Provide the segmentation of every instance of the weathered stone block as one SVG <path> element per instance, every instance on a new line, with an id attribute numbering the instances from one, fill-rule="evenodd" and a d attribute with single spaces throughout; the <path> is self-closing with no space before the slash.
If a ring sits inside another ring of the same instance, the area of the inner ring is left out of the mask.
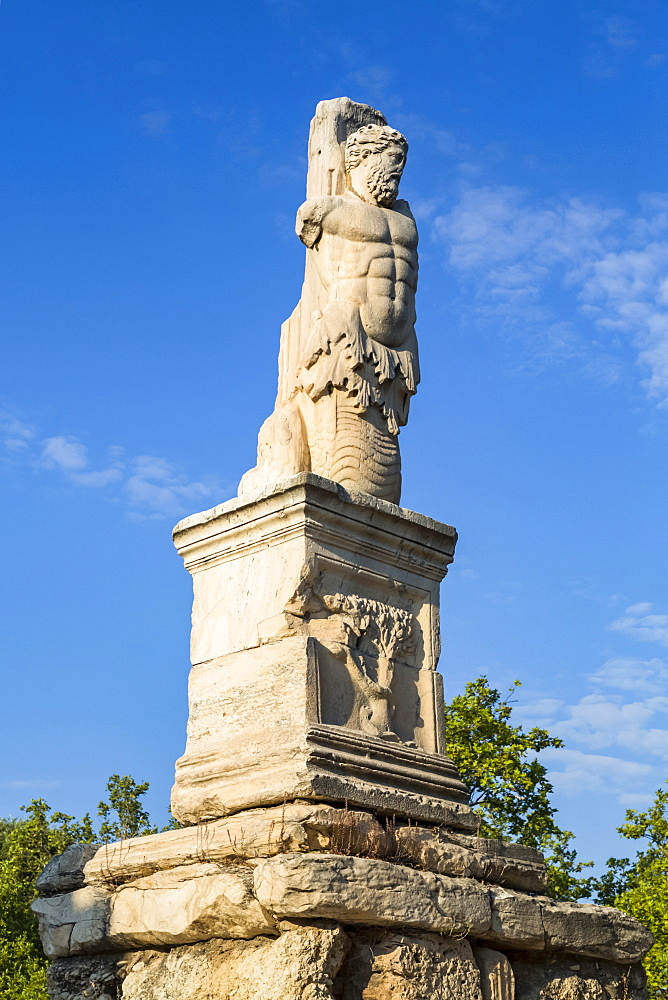
<path id="1" fill-rule="evenodd" d="M 484 947 L 476 947 L 473 952 L 479 971 L 482 996 L 483 1000 L 515 1000 L 515 987 L 512 967 L 508 959 L 503 953 Z"/>
<path id="2" fill-rule="evenodd" d="M 424 929 L 446 935 L 483 936 L 492 922 L 489 894 L 473 880 L 449 878 L 377 860 L 330 855 L 284 855 L 260 862 L 255 871 L 255 893 L 263 907 L 277 916 L 302 919 L 325 918 L 348 924 L 370 924 Z"/>
<path id="3" fill-rule="evenodd" d="M 653 941 L 651 933 L 633 917 L 616 908 L 570 902 L 556 903 L 550 900 L 543 900 L 543 920 L 546 938 L 546 946 L 548 950 L 571 951 L 580 955 L 606 959 L 622 963 L 637 962 L 651 946 Z"/>
<path id="4" fill-rule="evenodd" d="M 238 1000 L 333 1000 L 331 988 L 349 946 L 347 935 L 338 927 L 286 927 L 278 940 L 259 936 L 251 941 L 227 941 L 213 940 L 200 944 L 177 948 L 168 952 L 138 953 L 134 962 L 129 962 L 122 992 L 123 1000 L 219 1000 L 226 998 Z"/>
<path id="5" fill-rule="evenodd" d="M 274 807 L 244 811 L 225 818 L 148 836 L 143 836 L 101 846 L 87 863 L 79 876 L 89 884 L 115 884 L 186 864 L 260 858 L 282 853 L 334 850 L 350 854 L 381 851 L 391 857 L 395 855 L 397 848 L 394 840 L 372 813 L 334 808 L 324 804 L 305 802 L 291 802 Z"/>
<path id="6" fill-rule="evenodd" d="M 481 881 L 531 892 L 542 892 L 546 889 L 549 877 L 542 855 L 536 850 L 522 845 L 506 844 L 500 841 L 467 836 L 445 829 L 412 825 L 408 826 L 397 826 L 393 831 L 399 856 L 407 859 L 414 865 L 443 874 L 474 878 Z"/>
<path id="7" fill-rule="evenodd" d="M 53 858 L 45 867 L 36 880 L 36 887 L 40 895 L 44 896 L 67 893 L 83 887 L 85 883 L 84 874 L 84 865 L 98 853 L 100 845 L 94 844 L 77 844 L 71 845 L 61 854 Z"/>
<path id="8" fill-rule="evenodd" d="M 630 916 L 612 908 L 558 902 L 508 889 L 486 886 L 475 880 L 444 875 L 384 860 L 333 853 L 293 852 L 262 859 L 192 862 L 135 879 L 114 888 L 101 882 L 70 893 L 38 900 L 32 905 L 40 920 L 40 930 L 46 953 L 52 957 L 134 948 L 177 945 L 216 937 L 241 938 L 277 933 L 277 921 L 284 919 L 333 920 L 346 925 L 371 925 L 416 929 L 447 936 L 468 936 L 506 948 L 567 952 L 626 963 L 637 962 L 652 944 L 651 934 Z M 321 819 L 320 829 L 332 834 L 332 827 Z"/>
<path id="9" fill-rule="evenodd" d="M 140 947 L 162 945 L 170 946 L 218 937 L 231 938 L 248 938 L 277 932 L 275 921 L 263 911 L 252 891 L 253 871 L 240 863 L 222 867 L 213 863 L 201 863 L 159 872 L 120 887 L 113 897 L 109 921 L 108 940 L 113 947 Z"/>
<path id="10" fill-rule="evenodd" d="M 125 884 L 113 892 L 101 887 L 88 887 L 68 894 L 35 901 L 32 908 L 39 916 L 41 938 L 46 955 L 55 957 L 125 949 L 175 945 L 204 940 L 214 937 L 249 938 L 263 934 L 277 933 L 276 922 L 263 911 L 252 891 L 252 871 L 244 865 L 234 864 L 224 867 L 215 864 L 200 863 L 168 870 Z"/>
<path id="11" fill-rule="evenodd" d="M 117 885 L 157 871 L 205 861 L 213 862 L 268 857 L 281 853 L 322 851 L 394 861 L 446 875 L 475 878 L 480 881 L 536 892 L 545 887 L 547 873 L 541 855 L 530 848 L 467 836 L 440 828 L 383 824 L 370 812 L 339 808 L 312 802 L 291 802 L 280 806 L 244 811 L 225 818 L 189 827 L 102 845 L 78 872 L 69 873 L 76 883 Z M 58 858 L 45 869 L 40 884 L 42 893 L 47 895 L 59 892 Z"/>
<path id="12" fill-rule="evenodd" d="M 492 908 L 492 918 L 489 932 L 485 936 L 486 940 L 493 941 L 520 948 L 544 950 L 545 946 L 545 934 L 542 915 L 543 914 L 542 897 L 534 897 L 501 888 L 489 888 Z"/>
<path id="13" fill-rule="evenodd" d="M 39 931 L 46 957 L 53 958 L 88 952 L 112 950 L 106 946 L 112 891 L 105 887 L 83 887 L 70 893 L 35 900 L 31 905 L 39 921 Z"/>
<path id="14" fill-rule="evenodd" d="M 357 931 L 352 937 L 352 945 L 343 965 L 341 975 L 341 1000 L 439 1000 L 484 1000 L 477 968 L 468 941 L 459 941 L 428 934 Z"/>
<path id="15" fill-rule="evenodd" d="M 644 971 L 641 965 L 620 965 L 606 961 L 575 957 L 571 955 L 544 955 L 516 953 L 510 952 L 509 956 L 514 974 L 516 1000 L 647 1000 Z"/>

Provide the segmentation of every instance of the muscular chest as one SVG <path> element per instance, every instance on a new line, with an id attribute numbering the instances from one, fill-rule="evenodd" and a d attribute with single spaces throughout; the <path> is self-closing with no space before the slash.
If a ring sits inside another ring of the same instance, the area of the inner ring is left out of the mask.
<path id="1" fill-rule="evenodd" d="M 344 241 L 362 244 L 377 244 L 400 247 L 407 251 L 415 253 L 417 246 L 417 230 L 413 219 L 399 211 L 369 205 L 359 200 L 341 198 L 338 207 L 328 215 L 324 227 L 325 233 Z"/>

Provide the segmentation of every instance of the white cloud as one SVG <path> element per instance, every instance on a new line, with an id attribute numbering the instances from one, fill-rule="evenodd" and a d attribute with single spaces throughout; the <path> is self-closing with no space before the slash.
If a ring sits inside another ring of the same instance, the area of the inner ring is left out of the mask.
<path id="1" fill-rule="evenodd" d="M 627 808 L 638 809 L 645 809 L 650 805 L 654 797 L 652 793 L 642 793 L 632 792 L 619 795 L 619 803 Z"/>
<path id="2" fill-rule="evenodd" d="M 475 307 L 481 316 L 526 332 L 527 343 L 538 340 L 542 353 L 548 340 L 550 357 L 580 357 L 601 376 L 612 379 L 625 362 L 629 343 L 632 347 L 640 370 L 646 374 L 642 384 L 651 398 L 668 407 L 668 194 L 658 193 L 642 195 L 636 215 L 582 198 L 540 199 L 522 188 L 490 185 L 465 188 L 451 211 L 434 219 L 434 232 L 447 245 L 450 264 L 475 292 Z"/>
<path id="3" fill-rule="evenodd" d="M 2 437 L 5 448 L 11 453 L 18 452 L 29 447 L 29 443 L 34 437 L 34 431 L 32 427 L 9 413 L 5 412 L 0 412 L 0 434 Z"/>
<path id="4" fill-rule="evenodd" d="M 587 678 L 596 685 L 637 692 L 657 693 L 665 690 L 668 679 L 668 663 L 656 657 L 646 661 L 639 658 L 612 658 L 607 661 L 596 671 Z"/>
<path id="5" fill-rule="evenodd" d="M 78 486 L 97 488 L 106 486 L 112 483 L 117 482 L 123 479 L 123 472 L 121 467 L 111 467 L 103 470 L 73 473 L 69 477 L 71 482 Z"/>
<path id="6" fill-rule="evenodd" d="M 584 791 L 604 791 L 622 793 L 622 797 L 639 794 L 635 791 L 639 783 L 646 781 L 652 769 L 650 765 L 626 760 L 610 756 L 584 753 L 578 750 L 562 749 L 550 749 L 542 752 L 540 758 L 548 767 L 548 776 L 557 791 L 567 794 L 578 794 Z"/>
<path id="7" fill-rule="evenodd" d="M 89 461 L 87 448 L 73 436 L 57 436 L 41 441 L 41 455 L 40 464 L 47 469 L 56 469 L 62 472 L 72 485 L 90 488 L 102 488 L 112 483 L 121 481 L 124 477 L 123 464 L 117 452 L 112 454 L 112 463 L 106 468 L 99 470 L 91 469 Z"/>
<path id="8" fill-rule="evenodd" d="M 617 631 L 640 641 L 652 642 L 668 647 L 668 614 L 656 613 L 653 604 L 645 601 L 628 607 L 623 615 L 608 626 L 610 630 Z"/>
<path id="9" fill-rule="evenodd" d="M 549 767 L 549 777 L 557 791 L 570 795 L 590 791 L 610 792 L 625 808 L 644 808 L 652 799 L 650 785 L 668 761 L 668 661 L 661 658 L 613 657 L 585 677 L 594 690 L 570 704 L 562 699 L 543 697 L 518 705 L 515 710 L 516 719 L 528 728 L 537 724 L 564 741 L 564 748 L 548 748 L 538 756 Z M 627 607 L 624 615 L 612 623 L 614 629 L 642 639 L 663 639 L 667 616 L 657 615 L 651 602 L 640 602 Z"/>
<path id="10" fill-rule="evenodd" d="M 532 201 L 529 192 L 516 187 L 502 186 L 486 186 L 463 191 L 459 202 L 448 215 L 439 217 L 435 223 L 436 232 L 450 245 L 450 263 L 461 271 L 472 273 L 482 279 L 486 291 L 496 296 L 517 293 L 537 295 L 556 264 L 565 264 L 602 251 L 601 237 L 610 225 L 621 213 L 574 198 L 564 201 Z"/>
<path id="11" fill-rule="evenodd" d="M 42 462 L 48 468 L 58 468 L 66 472 L 84 469 L 88 464 L 87 452 L 85 446 L 72 437 L 56 436 L 44 440 L 42 444 Z"/>
<path id="12" fill-rule="evenodd" d="M 630 49 L 637 47 L 637 40 L 634 36 L 634 27 L 631 21 L 618 15 L 614 15 L 607 18 L 605 22 L 606 37 L 607 43 L 615 48 Z"/>
<path id="13" fill-rule="evenodd" d="M 649 724 L 656 716 L 665 717 L 668 713 L 668 697 L 656 696 L 640 701 L 624 702 L 621 696 L 608 696 L 601 694 L 591 694 L 584 697 L 577 703 L 568 707 L 568 717 L 553 724 L 553 732 L 567 741 L 574 741 L 592 749 L 601 749 L 614 746 L 623 747 L 633 752 L 645 753 L 668 760 L 668 728 Z"/>
<path id="14" fill-rule="evenodd" d="M 183 511 L 184 501 L 193 502 L 211 497 L 215 492 L 212 484 L 199 481 L 189 482 L 167 460 L 151 456 L 140 456 L 133 460 L 134 471 L 124 484 L 126 494 L 132 507 L 148 512 L 149 516 L 161 516 Z"/>
<path id="15" fill-rule="evenodd" d="M 380 65 L 370 65 L 361 70 L 352 72 L 348 75 L 348 79 L 371 94 L 381 98 L 385 95 L 388 87 L 394 75 L 392 71 L 389 67 Z"/>
<path id="16" fill-rule="evenodd" d="M 403 132 L 413 140 L 427 140 L 433 149 L 447 156 L 462 156 L 471 152 L 471 145 L 460 141 L 452 131 L 442 128 L 419 115 L 414 113 L 398 112 L 392 115 L 391 124 Z"/>
<path id="17" fill-rule="evenodd" d="M 146 517 L 182 516 L 192 510 L 192 505 L 201 504 L 210 499 L 219 499 L 222 492 L 231 489 L 231 484 L 224 486 L 211 477 L 199 480 L 190 480 L 174 465 L 166 459 L 152 456 L 128 456 L 123 448 L 113 445 L 106 449 L 105 459 L 97 469 L 90 461 L 88 448 L 73 435 L 58 435 L 38 439 L 34 429 L 11 414 L 0 412 L 0 437 L 14 454 L 4 461 L 15 463 L 21 462 L 43 473 L 48 472 L 60 475 L 69 486 L 90 490 L 99 490 L 114 498 L 124 500 L 134 519 Z"/>
<path id="18" fill-rule="evenodd" d="M 545 728 L 551 727 L 559 713 L 565 708 L 566 704 L 562 699 L 543 697 L 527 702 L 521 702 L 514 708 L 514 715 L 527 727 L 539 726 Z"/>

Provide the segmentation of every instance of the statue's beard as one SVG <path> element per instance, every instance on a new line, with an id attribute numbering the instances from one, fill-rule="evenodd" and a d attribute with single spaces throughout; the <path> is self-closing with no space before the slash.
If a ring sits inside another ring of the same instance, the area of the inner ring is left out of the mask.
<path id="1" fill-rule="evenodd" d="M 400 175 L 392 174 L 387 174 L 383 167 L 382 163 L 370 164 L 366 180 L 367 187 L 370 193 L 377 204 L 382 207 L 390 208 L 396 200 L 398 194 Z"/>

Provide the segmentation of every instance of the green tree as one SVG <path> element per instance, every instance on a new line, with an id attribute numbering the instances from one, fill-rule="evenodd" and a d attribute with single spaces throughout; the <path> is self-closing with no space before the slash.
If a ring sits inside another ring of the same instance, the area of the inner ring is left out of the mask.
<path id="1" fill-rule="evenodd" d="M 156 832 L 140 800 L 149 788 L 148 782 L 138 784 L 129 776 L 112 775 L 107 784 L 109 802 L 101 802 L 98 811 L 102 821 L 97 835 L 88 813 L 79 823 L 71 816 L 57 812 L 52 814 L 49 806 L 40 798 L 22 808 L 27 818 L 13 819 L 0 819 L 0 1000 L 47 1000 L 46 985 L 47 960 L 43 954 L 37 931 L 37 922 L 29 906 L 36 896 L 35 880 L 50 859 L 74 842 L 89 843 L 119 839 Z"/>
<path id="2" fill-rule="evenodd" d="M 99 830 L 98 839 L 102 842 L 109 842 L 158 832 L 158 828 L 150 825 L 150 818 L 141 801 L 149 788 L 148 782 L 138 784 L 129 776 L 112 775 L 107 782 L 107 788 L 109 803 L 101 801 L 98 806 L 98 815 L 102 820 Z M 114 811 L 116 815 L 115 820 L 111 818 Z"/>
<path id="3" fill-rule="evenodd" d="M 537 726 L 527 731 L 512 722 L 512 696 L 521 684 L 516 680 L 505 697 L 490 685 L 486 677 L 482 676 L 466 684 L 464 694 L 455 696 L 445 708 L 445 733 L 447 752 L 458 767 L 463 780 L 471 792 L 471 804 L 481 816 L 481 836 L 514 841 L 543 850 L 550 873 L 550 892 L 556 899 L 577 899 L 591 894 L 591 878 L 581 878 L 579 874 L 593 862 L 578 862 L 575 850 L 570 847 L 572 833 L 561 829 L 554 820 L 556 810 L 551 803 L 553 788 L 547 777 L 547 770 L 535 756 L 546 748 L 563 746 L 562 741 Z"/>
<path id="4" fill-rule="evenodd" d="M 668 819 L 666 815 L 668 807 L 668 789 L 659 789 L 650 808 L 645 813 L 627 809 L 624 822 L 617 830 L 628 840 L 645 840 L 646 846 L 638 851 L 635 860 L 612 858 L 608 860 L 607 872 L 596 884 L 598 902 L 615 906 L 631 914 L 648 927 L 654 936 L 656 942 L 644 961 L 648 978 L 648 989 L 651 1000 L 666 1000 L 668 996 Z"/>
<path id="5" fill-rule="evenodd" d="M 38 798 L 22 809 L 28 814 L 25 820 L 3 821 L 0 827 L 0 1000 L 46 1000 L 45 980 L 47 961 L 42 952 L 37 932 L 36 920 L 30 909 L 30 904 L 36 895 L 35 879 L 50 859 L 74 841 L 87 841 L 92 833 L 89 816 L 77 824 L 71 816 L 56 812 L 49 819 L 50 807 L 42 800 Z"/>

